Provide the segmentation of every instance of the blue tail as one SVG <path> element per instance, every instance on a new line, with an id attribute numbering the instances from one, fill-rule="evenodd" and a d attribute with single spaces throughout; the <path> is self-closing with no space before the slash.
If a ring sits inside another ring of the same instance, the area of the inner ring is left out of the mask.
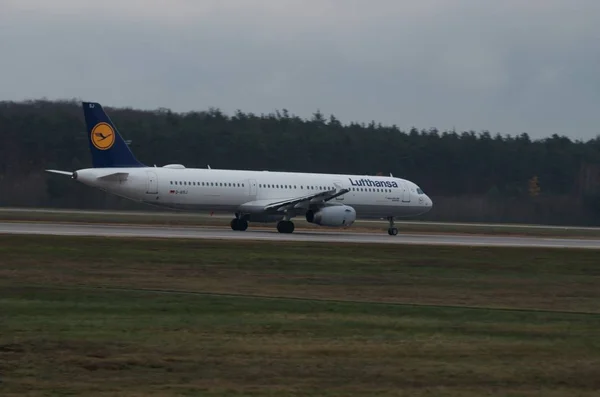
<path id="1" fill-rule="evenodd" d="M 108 116 L 104 111 L 99 103 L 82 102 L 90 149 L 92 156 L 93 168 L 122 167 L 145 167 L 135 157 Z"/>

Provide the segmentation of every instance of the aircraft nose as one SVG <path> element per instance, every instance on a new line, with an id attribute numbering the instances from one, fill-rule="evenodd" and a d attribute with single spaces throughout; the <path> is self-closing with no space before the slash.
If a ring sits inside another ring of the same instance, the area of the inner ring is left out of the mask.
<path id="1" fill-rule="evenodd" d="M 426 194 L 421 204 L 423 208 L 427 211 L 431 210 L 433 206 L 433 202 L 431 198 L 428 196 Z"/>

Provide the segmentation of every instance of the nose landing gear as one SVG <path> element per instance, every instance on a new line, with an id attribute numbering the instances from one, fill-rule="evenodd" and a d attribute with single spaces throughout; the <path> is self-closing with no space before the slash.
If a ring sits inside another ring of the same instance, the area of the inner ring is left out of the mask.
<path id="1" fill-rule="evenodd" d="M 388 217 L 389 223 L 388 234 L 391 236 L 395 236 L 398 234 L 398 230 L 394 225 L 394 217 Z"/>

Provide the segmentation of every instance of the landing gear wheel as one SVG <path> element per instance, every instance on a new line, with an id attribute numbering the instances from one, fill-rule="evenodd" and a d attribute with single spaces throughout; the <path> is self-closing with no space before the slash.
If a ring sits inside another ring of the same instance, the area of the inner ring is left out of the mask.
<path id="1" fill-rule="evenodd" d="M 232 229 L 232 230 L 239 231 L 245 231 L 248 227 L 248 223 L 245 219 L 235 218 L 231 221 L 230 225 Z"/>
<path id="2" fill-rule="evenodd" d="M 292 221 L 288 221 L 282 220 L 283 221 L 279 221 L 277 225 L 277 229 L 279 233 L 293 233 L 295 227 L 293 222 Z"/>

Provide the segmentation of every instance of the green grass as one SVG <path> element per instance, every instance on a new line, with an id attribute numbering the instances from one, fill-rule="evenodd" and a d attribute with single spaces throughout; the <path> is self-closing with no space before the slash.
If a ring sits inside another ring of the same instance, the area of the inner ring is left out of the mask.
<path id="1" fill-rule="evenodd" d="M 3 208 L 0 212 L 0 221 L 60 222 L 70 222 L 122 224 L 166 225 L 173 226 L 213 226 L 229 228 L 230 219 L 222 216 L 210 216 L 206 214 L 171 212 L 141 213 L 125 212 L 77 212 L 13 211 Z M 533 228 L 526 225 L 495 225 L 438 223 L 420 222 L 406 222 L 398 221 L 397 225 L 401 233 L 436 233 L 535 236 L 600 238 L 600 228 L 562 227 L 537 227 Z M 293 220 L 299 230 L 326 230 L 340 232 L 366 232 L 383 233 L 387 230 L 388 224 L 384 219 L 379 222 L 357 220 L 352 227 L 340 229 L 325 229 L 305 221 L 301 216 Z M 251 228 L 274 228 L 275 224 L 259 224 L 253 223 Z"/>
<path id="2" fill-rule="evenodd" d="M 562 396 L 567 395 L 594 396 L 600 387 L 600 269 L 597 250 L 568 250 L 428 247 L 204 241 L 0 236 L 0 395 L 173 396 L 306 396 Z"/>

